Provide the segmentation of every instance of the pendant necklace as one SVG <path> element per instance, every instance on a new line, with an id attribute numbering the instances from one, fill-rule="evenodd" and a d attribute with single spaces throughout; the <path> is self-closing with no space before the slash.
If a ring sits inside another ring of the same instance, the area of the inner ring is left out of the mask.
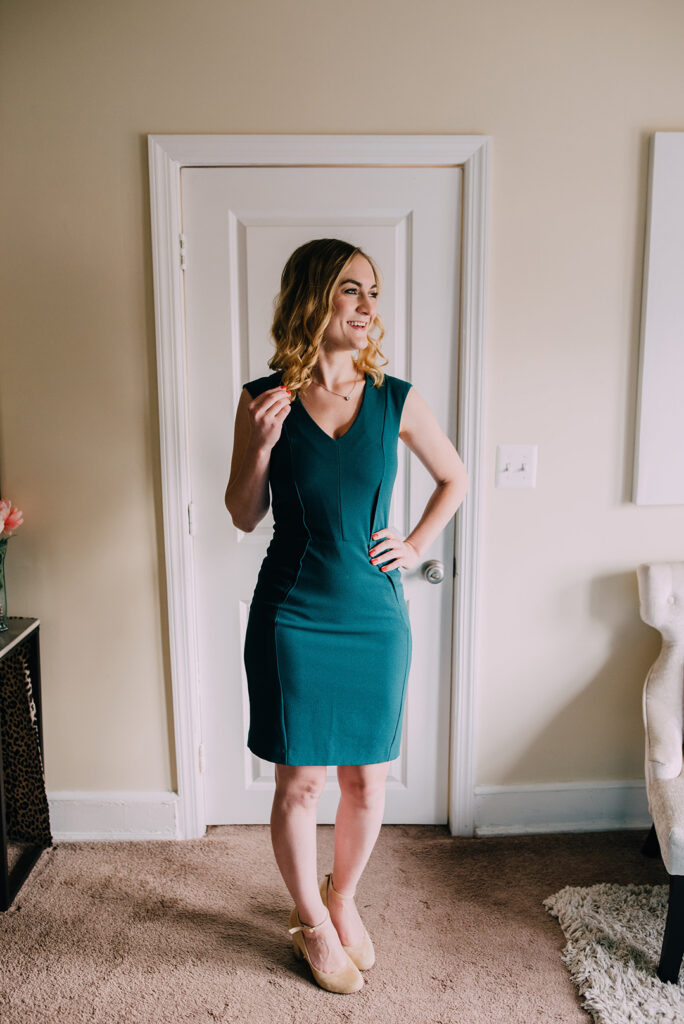
<path id="1" fill-rule="evenodd" d="M 357 383 L 359 382 L 360 378 L 355 381 L 348 395 L 342 395 L 339 393 L 334 392 L 329 389 L 324 385 L 316 380 L 312 377 L 313 382 L 327 390 L 331 393 L 343 398 L 347 401 L 349 401 L 352 393 Z"/>

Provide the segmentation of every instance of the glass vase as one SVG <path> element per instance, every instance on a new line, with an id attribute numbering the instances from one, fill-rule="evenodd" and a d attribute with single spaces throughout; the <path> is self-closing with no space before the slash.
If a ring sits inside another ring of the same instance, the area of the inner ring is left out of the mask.
<path id="1" fill-rule="evenodd" d="M 7 603 L 5 573 L 5 557 L 7 548 L 8 538 L 0 539 L 0 632 L 8 630 L 9 628 L 7 620 Z"/>

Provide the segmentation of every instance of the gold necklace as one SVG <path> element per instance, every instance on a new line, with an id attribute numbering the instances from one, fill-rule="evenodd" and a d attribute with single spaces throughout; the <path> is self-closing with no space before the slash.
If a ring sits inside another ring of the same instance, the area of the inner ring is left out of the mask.
<path id="1" fill-rule="evenodd" d="M 356 385 L 361 379 L 360 377 L 355 381 L 348 395 L 342 395 L 339 393 L 334 392 L 329 389 L 324 385 L 316 380 L 312 377 L 312 382 L 320 386 L 339 397 L 343 397 L 347 401 L 349 401 L 352 393 Z"/>

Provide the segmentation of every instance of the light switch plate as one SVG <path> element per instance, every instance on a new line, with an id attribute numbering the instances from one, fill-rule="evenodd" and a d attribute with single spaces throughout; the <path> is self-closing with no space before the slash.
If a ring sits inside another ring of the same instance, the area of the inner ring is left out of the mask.
<path id="1" fill-rule="evenodd" d="M 498 488 L 534 488 L 536 484 L 537 458 L 537 445 L 517 444 L 499 444 L 497 449 L 495 483 Z"/>

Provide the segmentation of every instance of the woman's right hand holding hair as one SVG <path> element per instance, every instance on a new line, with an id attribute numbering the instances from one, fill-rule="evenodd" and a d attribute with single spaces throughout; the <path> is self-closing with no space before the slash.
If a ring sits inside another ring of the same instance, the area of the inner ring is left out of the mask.
<path id="1" fill-rule="evenodd" d="M 247 407 L 249 413 L 252 433 L 251 438 L 251 444 L 259 449 L 271 450 L 280 439 L 283 423 L 290 411 L 291 405 L 290 391 L 283 385 L 274 388 L 268 389 L 251 401 Z"/>
<path id="2" fill-rule="evenodd" d="M 229 480 L 225 495 L 225 504 L 231 515 L 234 525 L 245 532 L 251 532 L 266 514 L 270 505 L 269 480 L 271 452 L 281 435 L 282 425 L 290 410 L 290 399 L 288 390 L 282 386 L 269 389 L 252 399 L 247 389 L 243 388 L 236 415 L 233 450 Z"/>

